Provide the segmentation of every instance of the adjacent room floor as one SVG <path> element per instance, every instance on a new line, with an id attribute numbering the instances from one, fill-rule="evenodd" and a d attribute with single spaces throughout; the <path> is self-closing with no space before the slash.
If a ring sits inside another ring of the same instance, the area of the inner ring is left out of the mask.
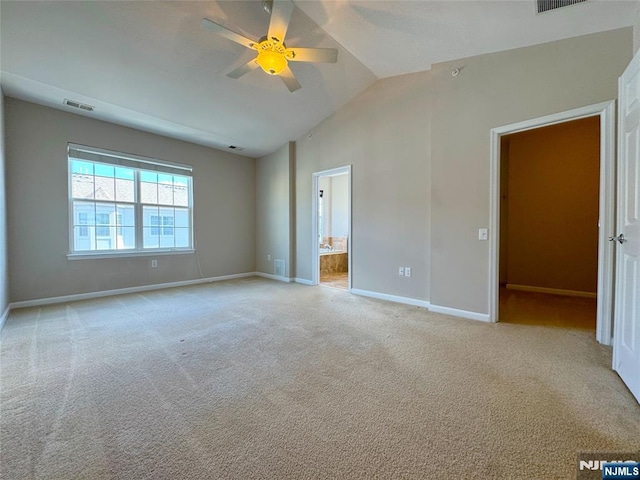
<path id="1" fill-rule="evenodd" d="M 0 433 L 2 478 L 268 479 L 517 478 L 575 478 L 577 451 L 631 451 L 640 449 L 640 407 L 611 368 L 611 350 L 596 343 L 590 330 L 552 326 L 503 323 L 492 324 L 434 314 L 425 309 L 357 296 L 341 290 L 251 278 L 13 311 L 0 335 Z"/>
<path id="2" fill-rule="evenodd" d="M 333 272 L 331 273 L 321 273 L 320 278 L 320 283 L 325 286 L 328 286 L 341 289 L 348 290 L 348 272 Z"/>
<path id="3" fill-rule="evenodd" d="M 522 291 L 500 288 L 499 321 L 518 324 L 554 326 L 591 330 L 595 336 L 596 324 L 596 313 L 597 303 L 595 298 L 574 297 Z"/>

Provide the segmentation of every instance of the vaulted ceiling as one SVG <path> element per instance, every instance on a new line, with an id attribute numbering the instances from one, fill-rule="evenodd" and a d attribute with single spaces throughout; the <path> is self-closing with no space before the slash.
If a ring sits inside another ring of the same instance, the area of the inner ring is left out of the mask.
<path id="1" fill-rule="evenodd" d="M 280 80 L 257 69 L 235 81 L 225 74 L 250 60 L 256 53 L 200 27 L 202 18 L 208 18 L 255 40 L 266 34 L 269 21 L 260 1 L 51 1 L 0 1 L 0 80 L 4 94 L 100 119 L 222 149 L 237 145 L 239 153 L 256 157 L 272 152 L 290 140 L 297 139 L 378 78 L 425 70 L 435 63 L 578 36 L 632 25 L 638 1 L 592 0 L 554 11 L 537 15 L 534 0 L 483 1 L 297 0 L 286 39 L 288 46 L 338 48 L 337 64 L 294 63 L 291 67 L 303 88 L 291 94 Z M 94 112 L 83 112 L 62 104 L 65 98 L 96 106 Z"/>

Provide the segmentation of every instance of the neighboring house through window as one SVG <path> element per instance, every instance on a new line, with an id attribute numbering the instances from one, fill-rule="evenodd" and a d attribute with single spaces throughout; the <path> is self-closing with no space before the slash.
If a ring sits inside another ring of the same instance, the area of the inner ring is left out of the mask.
<path id="1" fill-rule="evenodd" d="M 70 254 L 103 254 L 185 250 L 193 250 L 192 201 L 192 180 L 191 167 L 169 163 L 147 158 L 76 145 L 69 143 L 70 227 Z"/>

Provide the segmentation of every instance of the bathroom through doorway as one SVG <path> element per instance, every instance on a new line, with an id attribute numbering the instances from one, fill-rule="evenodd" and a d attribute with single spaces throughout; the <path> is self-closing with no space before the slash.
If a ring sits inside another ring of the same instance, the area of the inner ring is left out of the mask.
<path id="1" fill-rule="evenodd" d="M 340 289 L 349 290 L 351 283 L 350 260 L 351 251 L 350 239 L 351 209 L 350 201 L 351 189 L 350 166 L 314 174 L 314 192 L 315 199 L 314 216 L 315 236 L 314 261 L 316 274 L 314 283 Z"/>

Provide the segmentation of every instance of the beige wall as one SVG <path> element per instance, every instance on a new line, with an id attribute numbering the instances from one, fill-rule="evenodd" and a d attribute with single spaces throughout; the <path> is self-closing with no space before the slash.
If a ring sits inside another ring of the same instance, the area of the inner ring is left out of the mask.
<path id="1" fill-rule="evenodd" d="M 508 238 L 507 283 L 511 284 L 596 293 L 597 287 L 598 208 L 599 186 L 600 134 L 599 117 L 593 117 L 509 135 L 508 180 Z"/>
<path id="2" fill-rule="evenodd" d="M 291 263 L 291 253 L 293 249 L 291 244 L 292 226 L 293 218 L 291 214 L 292 198 L 294 151 L 294 144 L 290 142 L 274 153 L 257 160 L 256 175 L 256 271 L 269 274 L 274 274 L 274 259 L 285 259 L 285 277 L 292 277 L 294 272 Z M 267 260 L 269 254 L 272 260 Z"/>
<path id="3" fill-rule="evenodd" d="M 478 228 L 489 227 L 490 205 L 490 132 L 492 128 L 617 98 L 617 79 L 631 59 L 633 29 L 618 30 L 434 65 L 431 71 L 379 80 L 337 112 L 297 141 L 296 187 L 297 277 L 311 280 L 311 193 L 313 172 L 353 164 L 352 223 L 353 287 L 359 289 L 429 301 L 435 305 L 484 314 L 488 313 L 489 242 L 478 240 Z M 413 266 L 413 278 L 397 276 L 397 266 Z M 459 76 L 451 77 L 453 68 L 462 68 Z"/>
<path id="4" fill-rule="evenodd" d="M 480 313 L 488 313 L 489 242 L 478 240 L 478 228 L 489 226 L 490 208 L 490 132 L 492 128 L 617 98 L 617 79 L 631 59 L 632 47 L 632 28 L 617 30 L 440 64 L 432 68 L 431 138 L 432 184 L 431 263 L 431 304 Z M 452 78 L 451 70 L 461 68 L 460 74 Z"/>
<path id="5" fill-rule="evenodd" d="M 0 321 L 9 304 L 8 260 L 7 239 L 7 222 L 6 199 L 5 170 L 5 132 L 4 109 L 5 98 L 0 88 Z"/>
<path id="6" fill-rule="evenodd" d="M 203 278 L 255 271 L 255 160 L 172 139 L 167 138 L 13 99 L 7 97 L 5 111 L 8 226 L 9 272 L 11 302 L 200 278 L 196 256 L 192 254 L 157 256 L 158 268 L 150 269 L 150 257 L 84 260 L 67 260 L 68 243 L 67 141 L 193 165 L 195 239 Z"/>
<path id="7" fill-rule="evenodd" d="M 297 141 L 296 185 L 297 207 L 297 277 L 308 280 L 312 279 L 312 173 L 352 164 L 352 280 L 354 288 L 419 299 L 428 298 L 429 244 L 429 89 L 425 88 L 428 84 L 430 72 L 424 72 L 380 80 L 312 130 Z M 414 269 L 412 278 L 398 277 L 398 266 L 410 266 Z"/>

